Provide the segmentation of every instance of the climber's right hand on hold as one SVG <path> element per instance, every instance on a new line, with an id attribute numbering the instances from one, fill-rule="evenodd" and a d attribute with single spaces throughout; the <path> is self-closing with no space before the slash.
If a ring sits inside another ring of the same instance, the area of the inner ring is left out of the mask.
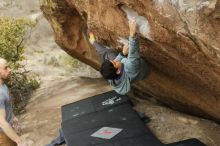
<path id="1" fill-rule="evenodd" d="M 134 37 L 136 33 L 136 27 L 137 23 L 136 25 L 136 20 L 137 19 L 133 18 L 132 19 L 129 23 L 129 25 L 130 37 Z"/>

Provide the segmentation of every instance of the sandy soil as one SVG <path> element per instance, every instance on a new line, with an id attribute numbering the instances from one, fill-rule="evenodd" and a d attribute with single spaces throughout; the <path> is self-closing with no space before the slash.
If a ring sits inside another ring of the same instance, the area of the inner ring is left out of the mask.
<path id="1" fill-rule="evenodd" d="M 70 69 L 64 62 L 60 61 L 60 57 L 67 55 L 54 43 L 51 29 L 48 23 L 41 15 L 39 8 L 39 1 L 29 0 L 17 0 L 11 1 L 2 0 L 0 3 L 0 10 L 1 14 L 15 17 L 22 16 L 38 21 L 36 27 L 32 30 L 32 34 L 26 42 L 28 50 L 26 52 L 27 61 L 23 63 L 26 64 L 27 68 L 36 73 L 38 73 L 42 81 L 40 88 L 34 93 L 25 110 L 26 112 L 19 116 L 21 124 L 22 137 L 28 140 L 29 144 L 33 146 L 42 146 L 48 143 L 57 136 L 58 130 L 60 127 L 60 117 L 61 119 L 60 110 L 61 106 L 94 95 L 111 90 L 109 86 L 105 81 L 101 79 L 99 73 L 95 71 L 86 65 L 82 65 L 78 68 Z M 132 99 L 135 104 L 135 109 L 146 113 L 150 117 L 151 121 L 148 125 L 161 141 L 165 143 L 169 143 L 190 138 L 198 138 L 209 146 L 220 146 L 220 126 L 214 122 L 191 116 L 180 113 L 165 107 L 157 103 L 153 103 L 148 101 L 132 97 Z M 51 61 L 54 63 L 47 63 Z M 7 2 L 10 3 L 6 5 Z"/>

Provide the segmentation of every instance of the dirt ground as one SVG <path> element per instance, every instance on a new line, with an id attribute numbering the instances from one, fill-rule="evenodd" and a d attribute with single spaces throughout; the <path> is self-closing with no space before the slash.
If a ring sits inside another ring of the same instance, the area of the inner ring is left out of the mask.
<path id="1" fill-rule="evenodd" d="M 31 146 L 43 146 L 48 143 L 57 136 L 61 121 L 61 117 L 60 110 L 61 106 L 72 102 L 111 90 L 109 85 L 102 79 L 100 77 L 99 73 L 85 65 L 81 65 L 81 67 L 71 69 L 70 70 L 66 63 L 60 62 L 60 57 L 67 55 L 54 43 L 52 30 L 46 20 L 42 17 L 39 8 L 39 1 L 23 0 L 15 0 L 6 5 L 5 3 L 10 1 L 2 0 L 0 3 L 0 11 L 2 15 L 7 15 L 15 17 L 24 16 L 37 21 L 37 25 L 32 31 L 31 37 L 26 41 L 27 45 L 26 57 L 27 61 L 25 63 L 28 69 L 32 70 L 33 72 L 38 73 L 41 79 L 42 83 L 39 89 L 38 88 L 31 98 L 23 114 L 18 116 L 21 124 L 21 129 L 22 137 L 28 141 Z M 132 97 L 136 110 L 143 112 L 152 120 L 148 125 L 155 135 L 164 143 L 169 143 L 191 138 L 197 138 L 209 146 L 220 146 L 220 125 L 214 122 L 174 111 L 157 103 L 153 103 L 142 99 Z"/>

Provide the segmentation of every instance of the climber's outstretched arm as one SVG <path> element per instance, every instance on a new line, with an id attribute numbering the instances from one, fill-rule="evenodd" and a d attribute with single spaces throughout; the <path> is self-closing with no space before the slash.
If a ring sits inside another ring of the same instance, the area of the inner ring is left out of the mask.
<path id="1" fill-rule="evenodd" d="M 127 60 L 125 65 L 125 69 L 128 74 L 132 74 L 136 73 L 139 69 L 140 65 L 140 60 L 141 60 L 139 52 L 139 45 L 138 38 L 135 36 L 136 32 L 136 22 L 134 18 L 130 23 L 129 26 L 130 35 L 129 38 L 129 48 Z"/>

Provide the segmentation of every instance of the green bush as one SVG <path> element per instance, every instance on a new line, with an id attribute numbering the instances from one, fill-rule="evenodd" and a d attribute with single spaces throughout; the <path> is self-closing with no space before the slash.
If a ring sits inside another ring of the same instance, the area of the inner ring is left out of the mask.
<path id="1" fill-rule="evenodd" d="M 82 64 L 79 60 L 78 60 L 74 58 L 67 54 L 64 55 L 60 57 L 64 64 L 65 64 L 71 68 L 72 69 L 77 68 L 83 65 Z"/>
<path id="2" fill-rule="evenodd" d="M 10 89 L 11 93 L 14 98 L 15 102 L 15 112 L 19 112 L 23 109 L 26 104 L 28 99 L 33 91 L 37 88 L 39 87 L 39 80 L 37 76 L 32 74 L 31 75 L 29 71 L 26 71 L 25 67 L 21 64 L 21 61 L 25 59 L 24 54 L 25 47 L 23 41 L 24 43 L 26 33 L 28 29 L 34 26 L 35 25 L 31 22 L 24 19 L 0 18 L 0 57 L 4 58 L 8 61 L 9 65 L 12 69 L 12 74 L 10 78 L 7 82 L 8 85 Z"/>

